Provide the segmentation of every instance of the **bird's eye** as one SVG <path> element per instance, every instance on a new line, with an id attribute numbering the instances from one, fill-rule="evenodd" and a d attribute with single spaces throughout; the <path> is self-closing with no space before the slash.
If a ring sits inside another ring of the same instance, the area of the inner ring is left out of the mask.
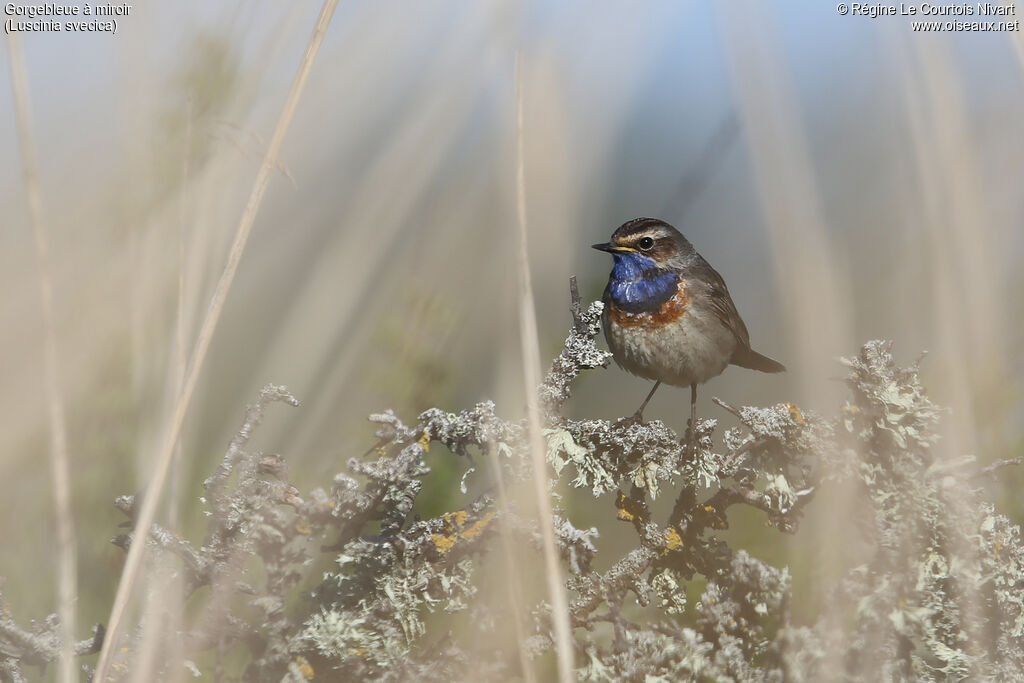
<path id="1" fill-rule="evenodd" d="M 654 240 L 650 237 L 644 237 L 637 242 L 640 249 L 645 250 L 652 248 L 654 244 Z"/>

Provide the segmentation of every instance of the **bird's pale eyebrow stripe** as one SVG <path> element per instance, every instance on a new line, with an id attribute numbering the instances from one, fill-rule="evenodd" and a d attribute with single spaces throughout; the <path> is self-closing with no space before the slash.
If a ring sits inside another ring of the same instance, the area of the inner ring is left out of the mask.
<path id="1" fill-rule="evenodd" d="M 622 242 L 625 244 L 631 246 L 635 246 L 642 240 L 646 238 L 650 238 L 654 241 L 656 245 L 664 243 L 671 243 L 672 239 L 671 236 L 665 235 L 659 235 L 656 233 L 642 232 L 628 237 Z"/>

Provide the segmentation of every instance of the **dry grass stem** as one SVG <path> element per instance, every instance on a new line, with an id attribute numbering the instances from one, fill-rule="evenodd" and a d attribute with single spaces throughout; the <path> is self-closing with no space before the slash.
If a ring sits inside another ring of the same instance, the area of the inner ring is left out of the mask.
<path id="1" fill-rule="evenodd" d="M 506 572 L 509 578 L 507 588 L 511 612 L 513 617 L 516 637 L 516 646 L 524 683 L 534 683 L 537 679 L 528 653 L 525 647 L 527 635 L 525 625 L 525 609 L 526 603 L 516 566 L 512 535 L 508 521 L 510 511 L 507 491 L 497 451 L 497 444 L 492 444 L 490 449 L 492 466 L 494 468 L 498 494 L 497 500 L 502 520 L 499 536 Z"/>
<path id="2" fill-rule="evenodd" d="M 541 384 L 539 343 L 527 247 L 525 172 L 524 166 L 523 103 L 522 73 L 518 54 L 516 61 L 517 139 L 517 215 L 520 238 L 519 271 L 520 306 L 520 332 L 527 403 L 530 449 L 533 466 L 534 485 L 537 502 L 548 591 L 551 605 L 558 663 L 559 680 L 564 683 L 573 680 L 573 655 L 567 598 L 554 535 L 553 516 L 548 490 L 547 469 L 536 388 Z"/>
<path id="3" fill-rule="evenodd" d="M 135 526 L 135 539 L 146 539 L 153 523 L 161 491 L 165 483 L 187 409 L 212 338 L 273 170 L 277 167 L 277 158 L 307 79 L 337 4 L 337 0 L 325 0 L 305 54 L 292 85 L 246 206 L 241 217 L 230 251 L 196 341 L 185 378 L 166 435 L 162 441 L 151 482 L 147 488 Z M 104 680 L 109 666 L 111 653 L 130 597 L 142 565 L 145 543 L 137 542 L 130 547 L 108 622 L 108 636 L 97 664 L 95 680 Z"/>
<path id="4" fill-rule="evenodd" d="M 51 471 L 58 545 L 58 590 L 61 643 L 57 680 L 68 683 L 75 680 L 73 641 L 76 621 L 77 575 L 76 541 L 72 512 L 66 421 L 57 347 L 48 235 L 44 218 L 35 146 L 33 138 L 26 67 L 19 37 L 12 33 L 7 40 L 18 132 L 28 204 L 30 222 L 35 244 L 42 319 L 43 319 L 45 392 L 48 409 Z"/>

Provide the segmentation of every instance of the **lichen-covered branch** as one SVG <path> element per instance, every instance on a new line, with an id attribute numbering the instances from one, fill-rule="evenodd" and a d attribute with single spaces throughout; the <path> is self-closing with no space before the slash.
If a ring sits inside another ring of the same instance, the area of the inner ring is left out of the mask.
<path id="1" fill-rule="evenodd" d="M 34 623 L 29 631 L 17 625 L 11 616 L 2 593 L 0 591 L 0 681 L 20 682 L 29 680 L 23 670 L 27 665 L 42 668 L 59 658 L 61 646 L 61 629 L 56 614 L 48 616 L 42 623 Z M 73 653 L 80 657 L 97 653 L 102 646 L 105 631 L 102 625 L 95 625 L 92 637 L 79 641 L 73 645 Z"/>
<path id="2" fill-rule="evenodd" d="M 603 305 L 601 302 L 592 302 L 585 312 L 583 312 L 575 277 L 571 281 L 571 301 L 570 308 L 573 318 L 573 323 L 561 353 L 553 362 L 550 371 L 544 379 L 539 390 L 541 405 L 549 418 L 557 413 L 569 397 L 572 383 L 581 371 L 601 367 L 607 367 L 611 359 L 611 354 L 596 347 L 593 340 L 600 334 Z"/>
<path id="3" fill-rule="evenodd" d="M 982 469 L 969 457 L 944 459 L 933 449 L 943 411 L 927 398 L 915 364 L 901 369 L 888 342 L 868 342 L 855 357 L 844 359 L 850 398 L 830 420 L 783 401 L 768 407 L 735 406 L 716 400 L 735 424 L 721 432 L 716 418 L 697 421 L 695 453 L 666 424 L 567 418 L 562 412 L 580 372 L 606 366 L 610 355 L 596 347 L 602 304 L 583 306 L 573 286 L 570 336 L 539 387 L 549 476 L 594 498 L 622 522 L 622 536 L 614 546 L 557 505 L 553 523 L 571 597 L 576 673 L 581 680 L 815 681 L 820 680 L 1015 680 L 1024 668 L 1024 547 L 1020 527 L 995 512 L 974 483 L 1015 459 Z M 196 671 L 212 658 L 214 678 L 243 652 L 246 668 L 233 674 L 249 681 L 356 680 L 505 680 L 524 676 L 523 666 L 551 666 L 552 609 L 535 594 L 513 620 L 488 555 L 515 547 L 514 571 L 536 571 L 541 523 L 521 513 L 506 492 L 532 479 L 524 422 L 504 417 L 490 400 L 456 413 L 430 408 L 408 422 L 388 410 L 372 416 L 377 438 L 323 489 L 301 492 L 288 481 L 287 457 L 250 450 L 250 437 L 271 402 L 298 403 L 283 387 L 267 386 L 247 413 L 217 470 L 204 484 L 209 526 L 200 544 L 155 524 L 147 534 L 154 562 L 176 571 L 152 574 L 156 591 L 162 576 L 175 575 L 180 598 L 203 594 L 178 644 L 152 672 L 154 681 Z M 826 612 L 798 627 L 791 617 L 791 604 L 802 599 L 785 567 L 774 567 L 723 540 L 731 508 L 755 509 L 776 533 L 794 533 L 806 514 L 835 515 L 838 511 L 815 494 L 830 484 L 845 487 L 869 519 L 868 560 L 847 570 L 830 595 Z M 25 630 L 0 612 L 0 680 L 24 681 L 23 667 L 51 663 L 60 649 L 54 619 Z M 463 463 L 462 482 L 437 480 L 425 458 L 432 447 Z M 423 514 L 422 495 L 440 487 L 463 494 L 457 506 L 435 516 Z M 115 677 L 130 674 L 146 629 L 137 629 L 118 656 Z M 133 521 L 137 501 L 125 495 L 115 504 Z M 101 630 L 75 647 L 80 654 L 96 651 Z M 131 530 L 114 540 L 124 548 L 137 541 Z"/>

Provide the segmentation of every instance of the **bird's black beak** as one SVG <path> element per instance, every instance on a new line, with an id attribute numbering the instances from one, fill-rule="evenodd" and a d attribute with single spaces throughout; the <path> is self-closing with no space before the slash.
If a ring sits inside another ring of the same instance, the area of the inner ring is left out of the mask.
<path id="1" fill-rule="evenodd" d="M 615 247 L 610 243 L 603 243 L 593 244 L 591 248 L 611 253 L 615 252 Z"/>

